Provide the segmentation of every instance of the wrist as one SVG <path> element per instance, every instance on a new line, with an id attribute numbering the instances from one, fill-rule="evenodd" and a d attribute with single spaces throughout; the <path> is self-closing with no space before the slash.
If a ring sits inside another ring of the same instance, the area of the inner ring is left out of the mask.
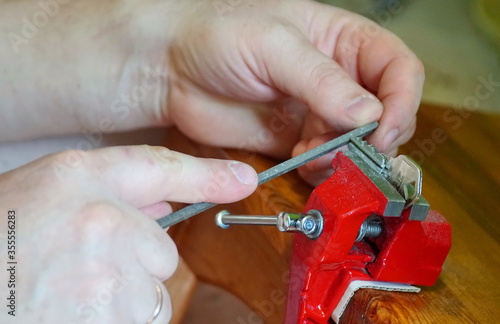
<path id="1" fill-rule="evenodd" d="M 0 58 L 1 64 L 5 67 L 0 77 L 0 96 L 4 109 L 1 115 L 7 126 L 0 130 L 0 139 L 4 141 L 25 139 L 43 136 L 66 134 L 98 129 L 104 132 L 121 131 L 144 127 L 169 124 L 166 102 L 169 80 L 168 48 L 177 17 L 173 6 L 177 1 L 172 0 L 124 1 L 103 1 L 70 2 L 59 6 L 57 14 L 50 16 L 39 6 L 28 1 L 21 1 L 7 6 L 1 16 L 0 30 L 7 34 L 15 34 L 28 40 L 15 48 L 7 42 Z M 47 22 L 42 26 L 38 26 L 36 34 L 25 37 L 23 33 L 23 16 L 34 25 L 30 19 L 38 12 L 47 14 Z M 19 132 L 20 126 L 25 131 Z"/>
<path id="2" fill-rule="evenodd" d="M 117 110 L 135 109 L 139 106 L 150 107 L 145 109 L 149 113 L 148 122 L 151 126 L 169 126 L 173 123 L 170 116 L 168 102 L 168 97 L 171 86 L 171 81 L 175 78 L 170 57 L 171 45 L 185 21 L 190 10 L 188 0 L 159 0 L 141 1 L 133 0 L 127 2 L 128 10 L 131 14 L 127 26 L 129 32 L 128 39 L 129 51 L 133 54 L 128 57 L 124 75 L 125 80 L 135 80 L 135 84 L 129 85 L 129 94 L 120 98 L 124 100 L 115 100 L 113 108 Z"/>

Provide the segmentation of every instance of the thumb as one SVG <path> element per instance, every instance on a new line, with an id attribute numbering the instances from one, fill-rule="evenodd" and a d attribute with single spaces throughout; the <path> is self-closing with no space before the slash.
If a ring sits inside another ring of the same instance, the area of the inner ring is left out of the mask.
<path id="1" fill-rule="evenodd" d="M 109 188 L 118 194 L 120 198 L 138 208 L 146 207 L 162 201 L 170 201 L 190 203 L 201 202 L 227 203 L 240 200 L 251 194 L 256 188 L 258 179 L 255 170 L 250 166 L 240 162 L 223 160 L 198 158 L 170 150 L 163 147 L 139 146 L 124 146 L 120 147 L 111 147 L 89 152 L 89 160 L 99 161 L 98 178 Z"/>
<path id="2" fill-rule="evenodd" d="M 383 111 L 383 107 L 380 101 L 372 94 L 361 86 L 334 60 L 314 48 L 310 42 L 302 37 L 297 37 L 297 33 L 288 32 L 269 42 L 268 55 L 263 56 L 265 66 L 274 85 L 282 91 L 303 101 L 318 115 L 337 131 L 345 131 L 379 119 Z M 280 39 L 279 43 L 275 39 Z"/>

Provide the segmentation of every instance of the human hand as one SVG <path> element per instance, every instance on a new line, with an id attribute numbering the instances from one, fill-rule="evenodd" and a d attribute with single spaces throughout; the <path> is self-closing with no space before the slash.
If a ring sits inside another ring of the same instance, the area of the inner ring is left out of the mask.
<path id="1" fill-rule="evenodd" d="M 281 158 L 296 155 L 348 130 L 374 120 L 380 120 L 380 128 L 368 139 L 383 152 L 391 154 L 412 136 L 424 78 L 422 65 L 412 52 L 395 36 L 367 19 L 334 7 L 306 0 L 273 1 L 265 0 L 217 1 L 136 0 L 132 1 L 85 1 L 62 6 L 41 32 L 24 43 L 10 44 L 20 53 L 2 49 L 0 61 L 7 62 L 0 79 L 5 81 L 0 89 L 6 123 L 0 130 L 0 140 L 26 139 L 40 136 L 80 132 L 93 134 L 134 129 L 139 127 L 176 125 L 188 136 L 203 143 L 251 150 Z M 36 4 L 25 0 L 5 3 L 0 29 L 9 34 L 12 19 L 21 20 Z M 317 182 L 329 173 L 330 156 L 310 163 L 298 171 L 311 183 Z M 40 64 L 42 53 L 49 59 Z M 25 82 L 31 79 L 45 82 Z"/>
<path id="2" fill-rule="evenodd" d="M 153 314 L 158 298 L 155 286 L 159 281 L 164 297 L 162 310 L 154 323 L 167 323 L 171 315 L 171 310 L 168 295 L 161 283 L 173 273 L 177 264 L 177 252 L 173 242 L 154 220 L 171 212 L 171 207 L 165 200 L 187 202 L 211 201 L 221 203 L 243 199 L 256 188 L 257 177 L 252 167 L 236 162 L 196 158 L 158 147 L 132 147 L 107 148 L 89 152 L 68 151 L 43 158 L 13 171 L 0 175 L 0 212 L 4 215 L 0 224 L 0 263 L 5 266 L 9 260 L 7 252 L 7 217 L 9 209 L 15 211 L 17 241 L 15 258 L 16 264 L 15 285 L 17 301 L 16 317 L 8 315 L 5 309 L 0 314 L 0 323 L 78 324 L 83 323 L 145 323 Z M 6 284 L 8 272 L 0 271 L 0 281 Z M 2 287 L 2 298 L 6 297 Z"/>
<path id="3" fill-rule="evenodd" d="M 401 40 L 369 20 L 343 10 L 311 1 L 253 1 L 247 0 L 234 7 L 220 7 L 218 12 L 213 2 L 183 1 L 183 17 L 170 44 L 171 77 L 166 116 L 190 137 L 198 141 L 215 145 L 249 149 L 283 158 L 290 154 L 297 155 L 349 130 L 375 120 L 380 120 L 380 126 L 369 139 L 378 149 L 390 155 L 397 151 L 397 147 L 410 139 L 416 126 L 416 114 L 421 96 L 424 77 L 422 64 Z M 330 155 L 310 163 L 299 171 L 305 179 L 315 185 L 331 172 Z M 291 97 L 298 100 L 282 100 Z"/>

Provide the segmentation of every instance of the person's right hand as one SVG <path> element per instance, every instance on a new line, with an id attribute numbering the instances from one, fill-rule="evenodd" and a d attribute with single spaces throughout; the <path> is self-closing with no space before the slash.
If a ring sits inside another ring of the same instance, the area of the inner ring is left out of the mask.
<path id="1" fill-rule="evenodd" d="M 0 226 L 0 263 L 3 267 L 10 261 L 7 247 L 8 215 L 16 215 L 15 221 L 17 241 L 15 258 L 17 262 L 15 275 L 16 317 L 8 315 L 4 305 L 0 314 L 0 323 L 76 324 L 85 323 L 146 323 L 155 310 L 158 298 L 155 286 L 159 281 L 165 298 L 161 313 L 154 323 L 167 323 L 171 315 L 169 298 L 161 282 L 170 276 L 176 268 L 177 254 L 175 246 L 170 238 L 154 220 L 171 212 L 171 206 L 166 201 L 194 202 L 207 201 L 219 203 L 231 202 L 247 197 L 257 186 L 257 176 L 253 168 L 238 162 L 196 158 L 159 147 L 132 146 L 108 148 L 89 152 L 68 151 L 49 156 L 0 176 L 0 212 L 2 216 Z M 3 269 L 0 273 L 0 282 L 5 285 L 10 274 Z M 6 288 L 1 287 L 1 299 L 6 302 Z"/>
<path id="2" fill-rule="evenodd" d="M 259 0 L 236 2 L 221 12 L 215 3 L 193 0 L 176 1 L 184 14 L 170 43 L 171 76 L 164 117 L 175 124 L 184 134 L 201 143 L 217 146 L 243 148 L 283 159 L 303 153 L 350 130 L 373 121 L 379 121 L 379 127 L 367 138 L 379 151 L 388 155 L 396 155 L 398 147 L 410 139 L 416 127 L 416 114 L 422 93 L 424 77 L 423 65 L 411 50 L 395 35 L 363 17 L 341 9 L 314 1 L 296 0 L 281 1 Z M 312 185 L 320 185 L 332 172 L 331 153 L 298 169 L 300 175 Z"/>

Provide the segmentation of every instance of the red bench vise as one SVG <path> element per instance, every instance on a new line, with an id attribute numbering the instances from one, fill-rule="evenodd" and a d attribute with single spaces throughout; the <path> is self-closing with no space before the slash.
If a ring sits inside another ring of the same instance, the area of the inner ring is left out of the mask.
<path id="1" fill-rule="evenodd" d="M 430 211 L 429 203 L 421 196 L 422 176 L 421 168 L 405 155 L 389 159 L 358 137 L 351 137 L 348 142 L 348 151 L 338 152 L 332 162 L 334 172 L 327 180 L 316 188 L 310 196 L 303 214 L 283 212 L 276 216 L 232 215 L 225 210 L 216 214 L 216 224 L 225 229 L 232 224 L 277 226 L 281 232 L 295 232 L 285 324 L 327 324 L 331 316 L 337 323 L 349 300 L 358 288 L 371 288 L 388 290 L 418 292 L 420 289 L 410 285 L 433 285 L 441 272 L 441 268 L 451 246 L 451 226 L 438 212 Z"/>
<path id="2" fill-rule="evenodd" d="M 349 149 L 345 154 L 340 151 L 332 161 L 333 175 L 313 191 L 305 208 L 306 214 L 321 212 L 324 229 L 314 241 L 304 235 L 296 234 L 294 240 L 286 318 L 285 324 L 327 324 L 331 316 L 336 323 L 357 288 L 373 288 L 403 291 L 420 291 L 411 285 L 433 285 L 441 272 L 441 268 L 451 246 L 451 226 L 439 213 L 429 210 L 429 205 L 421 195 L 421 169 L 404 155 L 390 160 L 358 138 L 354 138 L 349 145 Z"/>

